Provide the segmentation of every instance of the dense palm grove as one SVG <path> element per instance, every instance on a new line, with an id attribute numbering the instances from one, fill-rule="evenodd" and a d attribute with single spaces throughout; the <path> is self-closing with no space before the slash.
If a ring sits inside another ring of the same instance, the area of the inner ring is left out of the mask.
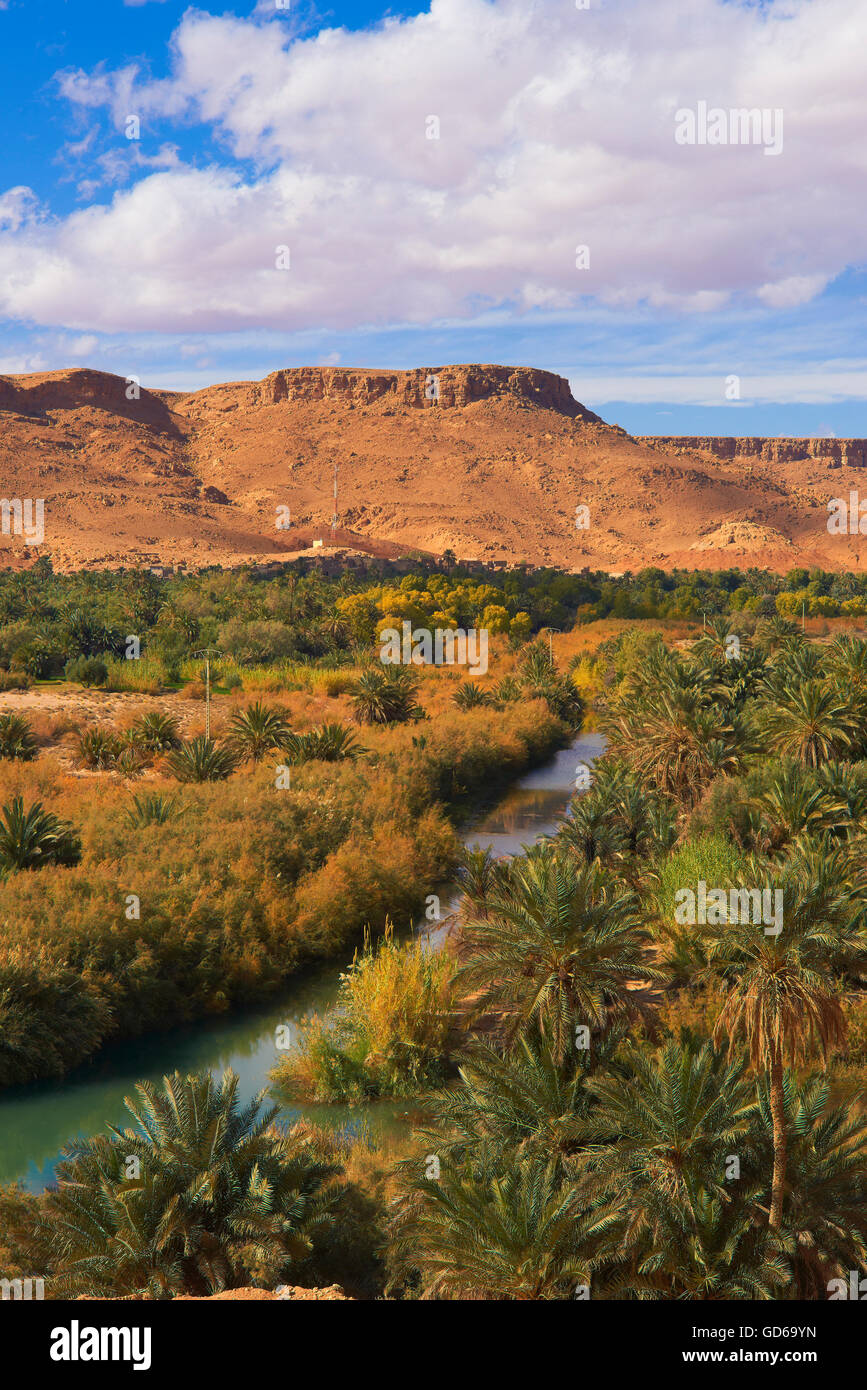
<path id="1" fill-rule="evenodd" d="M 313 778 L 305 789 L 363 809 L 370 754 L 388 775 L 390 829 L 431 815 L 455 788 L 455 754 L 429 762 L 439 732 L 466 739 L 461 776 L 486 777 L 480 749 L 502 725 L 529 744 L 521 713 L 552 722 L 532 757 L 587 715 L 607 736 L 607 751 L 592 769 L 576 768 L 577 792 L 560 830 L 509 861 L 468 850 L 459 858 L 460 929 L 436 959 L 385 931 L 395 886 L 361 902 L 334 940 L 346 942 L 365 916 L 376 931 L 345 976 L 339 1017 L 312 1021 L 294 1052 L 275 1069 L 275 1096 L 364 1102 L 386 1095 L 416 1095 L 421 1118 L 397 1155 L 304 1125 L 281 1126 L 279 1112 L 239 1105 L 234 1080 L 175 1076 L 130 1098 L 131 1127 L 69 1146 L 55 1190 L 38 1198 L 10 1188 L 0 1198 L 0 1272 L 44 1271 L 57 1298 L 81 1291 L 159 1297 L 251 1284 L 339 1282 L 357 1297 L 515 1299 L 827 1299 L 830 1281 L 867 1266 L 867 1123 L 860 1100 L 867 1059 L 864 977 L 867 964 L 867 641 L 847 633 L 810 639 L 773 598 L 708 619 L 695 640 L 678 640 L 635 622 L 562 665 L 514 619 L 533 605 L 507 612 L 500 627 L 509 668 L 453 686 L 448 710 L 430 718 L 417 680 L 364 667 L 347 694 L 352 720 L 304 730 L 261 701 L 236 710 L 221 740 L 183 741 L 171 724 L 152 720 L 143 736 L 187 797 L 191 786 L 240 826 L 240 806 L 224 793 L 280 755 Z M 50 865 L 26 876 L 29 885 L 73 872 L 82 850 L 73 827 L 23 803 L 6 806 L 0 844 L 8 875 L 20 876 L 40 835 Z M 280 933 L 268 912 L 242 967 L 232 957 L 232 932 L 250 932 L 228 889 L 212 911 L 236 913 L 220 942 L 241 999 L 256 970 L 271 978 Z M 49 1008 L 63 1007 L 77 1028 L 98 1027 L 112 965 L 106 954 L 92 1022 L 75 1011 L 72 956 L 57 962 Z M 341 611 L 360 644 L 401 608 L 355 591 Z M 152 858 L 174 798 L 140 791 L 126 808 L 130 824 L 147 829 Z M 20 950 L 6 959 L 6 997 L 38 999 L 48 984 Z M 402 852 L 413 903 L 455 854 L 446 841 L 423 876 L 418 842 Z M 253 827 L 245 855 L 256 873 L 309 874 L 256 847 L 265 829 Z M 317 933 L 340 897 L 300 900 Z M 10 727 L 8 758 L 29 767 L 28 728 Z M 292 811 L 292 840 L 302 846 L 311 796 Z M 774 916 L 734 913 L 721 903 L 774 903 Z M 715 904 L 691 919 L 682 912 L 686 890 Z M 381 795 L 364 828 L 369 841 L 384 814 Z M 400 592 L 425 615 L 417 579 Z M 341 892 L 367 861 L 356 852 Z"/>
<path id="2" fill-rule="evenodd" d="M 403 1163 L 395 1248 L 399 1268 L 426 1296 L 540 1298 L 828 1298 L 829 1280 L 863 1268 L 867 1251 L 867 1125 L 859 1103 L 836 1104 L 824 1065 L 847 1051 L 847 1021 L 861 1019 L 867 933 L 863 848 L 867 805 L 867 643 L 846 636 L 820 646 L 779 618 L 759 623 L 750 642 L 727 620 L 714 625 L 688 652 L 669 651 L 657 638 L 631 638 L 612 644 L 603 674 L 611 682 L 599 703 L 609 749 L 557 838 L 506 864 L 475 855 L 463 869 L 469 908 L 461 945 L 459 978 L 495 1035 L 468 1047 L 457 1086 L 435 1103 L 424 1144 L 439 1159 L 440 1180 L 430 1181 L 417 1158 Z M 679 892 L 703 880 L 715 889 L 768 888 L 782 894 L 782 929 L 768 932 L 763 922 L 720 920 L 682 926 L 673 907 Z"/>

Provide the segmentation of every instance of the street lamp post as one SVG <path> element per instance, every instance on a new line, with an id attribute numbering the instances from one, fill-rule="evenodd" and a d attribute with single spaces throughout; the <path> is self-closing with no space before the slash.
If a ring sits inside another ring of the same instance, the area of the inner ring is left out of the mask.
<path id="1" fill-rule="evenodd" d="M 204 658 L 206 669 L 206 739 L 210 742 L 210 663 L 211 657 L 218 657 L 222 654 L 218 649 L 209 647 L 192 653 L 195 658 Z"/>

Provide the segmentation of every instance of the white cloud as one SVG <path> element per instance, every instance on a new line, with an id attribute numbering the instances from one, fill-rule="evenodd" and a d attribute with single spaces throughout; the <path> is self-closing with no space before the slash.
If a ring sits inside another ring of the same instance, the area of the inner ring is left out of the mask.
<path id="1" fill-rule="evenodd" d="M 257 326 L 296 331 L 316 325 L 337 328 L 466 316 L 504 305 L 519 313 L 569 310 L 589 296 L 608 307 L 649 306 L 706 315 L 745 295 L 774 310 L 802 305 L 848 266 L 867 260 L 863 181 L 867 96 L 860 57 L 867 42 L 867 11 L 844 0 L 794 0 L 763 7 L 694 0 L 610 0 L 604 10 L 579 11 L 564 0 L 432 0 L 430 12 L 361 32 L 332 30 L 297 39 L 283 25 L 187 11 L 173 38 L 171 76 L 153 81 L 130 65 L 115 73 L 66 73 L 60 86 L 69 102 L 110 111 L 120 141 L 127 116 L 140 115 L 144 150 L 150 124 L 195 121 L 209 128 L 229 153 L 225 164 L 193 169 L 170 154 L 169 167 L 146 171 L 144 152 L 131 173 L 139 181 L 112 198 L 56 220 L 38 212 L 20 189 L 0 203 L 0 314 L 83 330 L 217 331 Z M 673 112 L 700 101 L 714 106 L 783 108 L 784 151 L 770 160 L 756 147 L 678 146 Z M 103 156 L 79 187 L 91 198 L 102 180 L 130 172 Z M 274 268 L 279 245 L 291 247 L 291 270 Z M 590 269 L 576 269 L 577 246 L 590 247 Z M 439 118 L 440 139 L 425 139 L 429 116 Z"/>
<path id="2" fill-rule="evenodd" d="M 759 299 L 771 308 L 791 308 L 810 301 L 825 289 L 829 276 L 818 274 L 806 276 L 792 276 L 779 281 L 761 286 L 756 292 Z"/>
<path id="3" fill-rule="evenodd" d="M 867 400 L 867 369 L 836 370 L 817 368 L 769 374 L 745 374 L 740 379 L 740 401 L 729 401 L 725 394 L 727 377 L 722 373 L 716 376 L 672 374 L 598 376 L 584 374 L 570 382 L 574 397 L 593 407 L 614 402 L 641 404 L 659 403 L 737 408 L 759 404 L 825 404 L 851 400 Z"/>

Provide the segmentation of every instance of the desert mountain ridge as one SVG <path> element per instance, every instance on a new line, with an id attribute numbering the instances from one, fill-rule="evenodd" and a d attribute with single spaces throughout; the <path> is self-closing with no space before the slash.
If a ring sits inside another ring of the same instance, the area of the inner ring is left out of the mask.
<path id="1" fill-rule="evenodd" d="M 536 368 L 470 364 L 399 371 L 311 367 L 276 370 L 261 381 L 225 383 L 189 393 L 139 388 L 133 380 L 86 368 L 0 377 L 0 496 L 25 504 L 17 535 L 14 507 L 0 536 L 0 565 L 26 566 L 45 553 L 58 569 L 181 564 L 191 568 L 289 559 L 322 543 L 390 559 L 416 550 L 490 562 L 601 569 L 759 567 L 783 571 L 802 565 L 855 570 L 865 566 L 860 536 L 828 534 L 828 502 L 863 484 L 867 440 L 631 436 L 578 403 L 566 379 Z M 30 522 L 27 500 L 44 503 L 44 536 Z"/>

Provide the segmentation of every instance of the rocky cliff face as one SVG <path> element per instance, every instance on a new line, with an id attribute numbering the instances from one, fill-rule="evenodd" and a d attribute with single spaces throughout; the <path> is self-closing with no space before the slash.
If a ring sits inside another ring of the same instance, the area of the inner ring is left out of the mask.
<path id="1" fill-rule="evenodd" d="M 701 454 L 729 461 L 741 459 L 766 462 L 789 463 L 814 459 L 844 467 L 864 467 L 867 463 L 867 439 L 850 438 L 846 439 L 829 438 L 691 437 L 637 436 L 638 441 L 668 455 Z"/>
<path id="2" fill-rule="evenodd" d="M 542 370 L 485 365 L 422 368 L 393 372 L 356 369 L 322 368 L 285 369 L 273 373 L 255 387 L 253 399 L 264 404 L 298 401 L 330 401 L 368 406 L 377 401 L 419 409 L 463 407 L 481 401 L 506 398 L 557 411 L 572 418 L 594 422 L 600 419 L 574 399 L 567 379 Z"/>

